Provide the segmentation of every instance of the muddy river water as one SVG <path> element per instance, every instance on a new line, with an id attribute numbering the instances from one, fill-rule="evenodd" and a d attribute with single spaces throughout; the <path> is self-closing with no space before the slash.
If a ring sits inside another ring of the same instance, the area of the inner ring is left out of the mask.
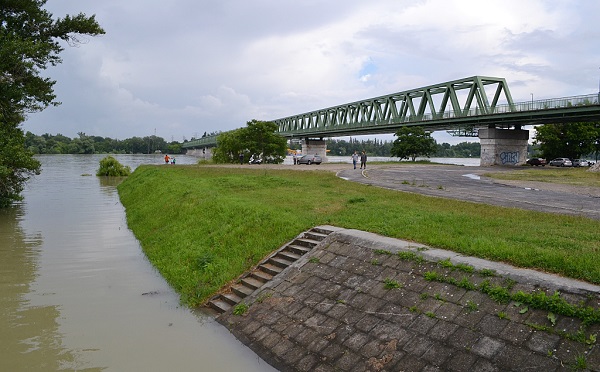
<path id="1" fill-rule="evenodd" d="M 0 371 L 273 371 L 271 367 L 233 337 L 227 330 L 205 314 L 180 306 L 178 297 L 146 259 L 137 240 L 127 226 L 124 209 L 119 201 L 115 183 L 95 176 L 102 155 L 40 155 L 44 171 L 29 182 L 24 193 L 25 201 L 11 208 L 0 211 Z M 144 163 L 162 164 L 162 156 L 116 155 L 120 162 L 133 168 Z M 194 158 L 182 156 L 176 158 L 178 164 L 195 162 Z"/>

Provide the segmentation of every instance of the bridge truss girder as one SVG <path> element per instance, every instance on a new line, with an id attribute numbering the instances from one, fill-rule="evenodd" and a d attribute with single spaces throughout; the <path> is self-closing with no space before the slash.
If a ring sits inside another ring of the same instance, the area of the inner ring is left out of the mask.
<path id="1" fill-rule="evenodd" d="M 474 112 L 478 115 L 493 113 L 497 105 L 501 102 L 511 106 L 513 102 L 508 86 L 504 78 L 475 76 L 468 78 L 462 79 L 401 92 L 350 103 L 275 120 L 279 133 L 287 137 L 324 136 L 343 135 L 344 132 L 355 132 L 359 130 L 365 134 L 389 133 L 403 125 L 422 125 L 424 120 L 439 120 L 465 117 Z M 495 85 L 495 91 L 490 101 L 484 87 L 489 85 Z M 462 103 L 458 92 L 463 90 L 467 90 Z M 438 102 L 436 107 L 436 97 Z"/>

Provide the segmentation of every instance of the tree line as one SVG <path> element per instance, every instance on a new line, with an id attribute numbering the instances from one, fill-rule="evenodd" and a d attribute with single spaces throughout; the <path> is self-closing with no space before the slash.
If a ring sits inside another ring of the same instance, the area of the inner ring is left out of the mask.
<path id="1" fill-rule="evenodd" d="M 364 150 L 369 156 L 388 157 L 392 156 L 392 150 L 394 145 L 394 141 L 388 141 L 375 139 L 361 140 L 356 139 L 346 140 L 330 139 L 326 141 L 330 156 L 350 156 L 354 151 L 361 152 Z M 439 144 L 435 141 L 435 149 L 429 156 L 436 157 L 465 158 L 475 158 L 480 157 L 481 147 L 479 142 L 464 142 L 454 145 L 447 143 Z M 298 144 L 297 148 L 301 148 Z"/>
<path id="2" fill-rule="evenodd" d="M 33 154 L 94 154 L 98 153 L 127 154 L 149 154 L 159 152 L 163 153 L 178 154 L 182 153 L 182 144 L 176 141 L 166 142 L 164 138 L 155 135 L 143 137 L 133 137 L 121 140 L 106 137 L 96 136 L 89 136 L 82 132 L 78 132 L 78 137 L 70 138 L 61 134 L 52 135 L 47 133 L 42 135 L 36 135 L 28 131 L 25 135 L 25 148 Z"/>

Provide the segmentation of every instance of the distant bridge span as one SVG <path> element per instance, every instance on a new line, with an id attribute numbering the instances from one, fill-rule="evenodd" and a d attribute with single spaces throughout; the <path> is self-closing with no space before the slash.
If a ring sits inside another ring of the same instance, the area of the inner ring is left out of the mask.
<path id="1" fill-rule="evenodd" d="M 323 138 L 345 136 L 392 133 L 405 126 L 420 126 L 430 131 L 446 130 L 454 136 L 480 137 L 482 145 L 482 165 L 507 164 L 503 159 L 512 159 L 508 164 L 521 164 L 525 162 L 528 133 L 520 128 L 526 125 L 594 121 L 600 121 L 600 93 L 580 96 L 548 99 L 515 103 L 504 78 L 475 76 L 462 79 L 358 101 L 274 120 L 278 127 L 278 133 L 285 137 L 303 139 L 303 153 L 325 153 Z M 191 148 L 216 146 L 216 135 L 188 142 L 182 147 Z"/>

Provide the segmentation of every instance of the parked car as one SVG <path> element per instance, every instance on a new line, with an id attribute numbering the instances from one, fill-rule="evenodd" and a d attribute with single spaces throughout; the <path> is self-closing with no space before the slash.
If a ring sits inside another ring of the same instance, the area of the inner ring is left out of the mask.
<path id="1" fill-rule="evenodd" d="M 317 165 L 321 164 L 322 160 L 322 158 L 318 155 L 305 155 L 303 156 L 297 160 L 297 164 L 306 164 L 308 165 L 313 164 L 317 164 Z"/>
<path id="2" fill-rule="evenodd" d="M 566 167 L 570 167 L 573 165 L 570 159 L 566 158 L 556 158 L 552 160 L 551 160 L 549 164 L 551 166 Z"/>
<path id="3" fill-rule="evenodd" d="M 589 167 L 590 165 L 588 161 L 584 159 L 574 159 L 572 162 L 572 166 L 575 167 Z"/>
<path id="4" fill-rule="evenodd" d="M 541 158 L 531 158 L 526 161 L 526 164 L 533 166 L 545 166 L 547 162 L 546 161 L 545 159 Z"/>

